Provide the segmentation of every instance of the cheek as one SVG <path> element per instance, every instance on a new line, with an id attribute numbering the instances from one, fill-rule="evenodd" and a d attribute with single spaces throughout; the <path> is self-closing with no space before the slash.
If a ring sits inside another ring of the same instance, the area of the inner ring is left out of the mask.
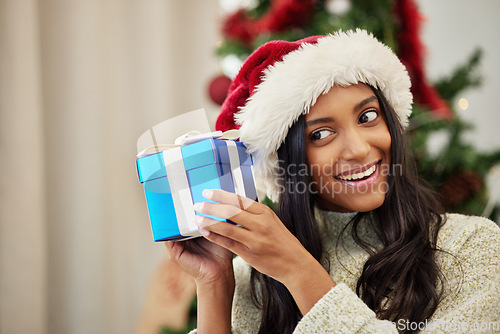
<path id="1" fill-rule="evenodd" d="M 372 138 L 372 143 L 373 147 L 375 147 L 383 153 L 388 163 L 392 162 L 391 161 L 391 145 L 392 141 L 391 136 L 387 127 L 388 126 L 383 126 Z"/>
<path id="2" fill-rule="evenodd" d="M 391 160 L 391 147 L 392 141 L 391 137 L 389 133 L 387 133 L 385 139 L 383 143 L 381 143 L 382 149 L 384 152 L 389 163 Z"/>
<path id="3" fill-rule="evenodd" d="M 338 157 L 336 150 L 331 147 L 324 147 L 322 148 L 316 148 L 308 150 L 306 155 L 310 170 L 311 176 L 313 180 L 319 178 L 317 177 L 322 177 L 336 175 L 335 167 L 336 165 L 335 163 Z"/>
<path id="4" fill-rule="evenodd" d="M 336 182 L 334 176 L 338 174 L 336 161 L 337 158 L 331 150 L 325 150 L 317 155 L 311 156 L 309 161 L 310 173 L 311 188 L 314 192 L 327 201 L 330 201 L 333 193 L 338 192 L 342 186 L 340 183 Z"/>

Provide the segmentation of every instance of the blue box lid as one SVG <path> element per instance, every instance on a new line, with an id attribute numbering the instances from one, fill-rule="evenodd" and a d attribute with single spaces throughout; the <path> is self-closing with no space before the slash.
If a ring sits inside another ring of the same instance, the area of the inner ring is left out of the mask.
<path id="1" fill-rule="evenodd" d="M 211 164 L 229 164 L 230 162 L 226 141 L 212 138 L 172 149 L 180 149 L 182 153 L 185 169 L 190 170 Z M 137 159 L 137 167 L 140 183 L 166 176 L 165 162 L 163 158 L 163 151 L 155 154 Z M 246 153 L 246 147 L 240 142 L 235 142 L 237 149 L 240 162 L 241 165 L 250 165 L 253 163 L 252 156 Z"/>

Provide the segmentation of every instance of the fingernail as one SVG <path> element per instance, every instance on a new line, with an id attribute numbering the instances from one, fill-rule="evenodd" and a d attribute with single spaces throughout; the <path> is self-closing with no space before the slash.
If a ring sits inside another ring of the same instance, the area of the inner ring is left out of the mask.
<path id="1" fill-rule="evenodd" d="M 209 189 L 204 189 L 206 190 L 203 190 L 202 194 L 205 198 L 210 199 L 212 198 L 213 194 L 213 190 Z"/>
<path id="2" fill-rule="evenodd" d="M 195 203 L 193 206 L 194 210 L 199 211 L 201 211 L 203 209 L 204 203 L 202 202 L 197 202 L 199 203 Z"/>
<path id="3" fill-rule="evenodd" d="M 205 229 L 201 228 L 199 230 L 201 235 L 202 234 L 204 236 L 209 236 L 210 233 L 211 232 Z"/>

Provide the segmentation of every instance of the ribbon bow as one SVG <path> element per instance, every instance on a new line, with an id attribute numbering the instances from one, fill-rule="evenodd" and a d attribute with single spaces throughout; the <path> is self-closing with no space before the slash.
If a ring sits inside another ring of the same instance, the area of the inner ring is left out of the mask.
<path id="1" fill-rule="evenodd" d="M 175 139 L 174 144 L 165 144 L 153 145 L 148 147 L 137 154 L 137 158 L 141 158 L 150 155 L 158 153 L 172 148 L 194 143 L 203 140 L 212 138 L 222 140 L 237 140 L 240 136 L 240 130 L 229 130 L 224 132 L 218 131 L 207 133 L 202 133 L 198 131 L 190 131 L 180 136 Z"/>

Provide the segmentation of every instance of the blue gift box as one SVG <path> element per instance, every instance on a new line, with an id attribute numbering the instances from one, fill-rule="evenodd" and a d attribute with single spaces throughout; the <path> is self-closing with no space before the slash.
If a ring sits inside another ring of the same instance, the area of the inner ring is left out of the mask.
<path id="1" fill-rule="evenodd" d="M 139 182 L 143 183 L 153 235 L 154 241 L 179 240 L 200 236 L 199 229 L 192 219 L 199 214 L 193 210 L 193 203 L 209 201 L 202 194 L 203 189 L 223 189 L 252 199 L 257 200 L 252 168 L 253 161 L 252 156 L 246 153 L 246 147 L 240 142 L 210 138 L 193 143 L 174 148 L 136 159 Z M 227 221 L 217 217 L 210 217 L 220 221 Z"/>

